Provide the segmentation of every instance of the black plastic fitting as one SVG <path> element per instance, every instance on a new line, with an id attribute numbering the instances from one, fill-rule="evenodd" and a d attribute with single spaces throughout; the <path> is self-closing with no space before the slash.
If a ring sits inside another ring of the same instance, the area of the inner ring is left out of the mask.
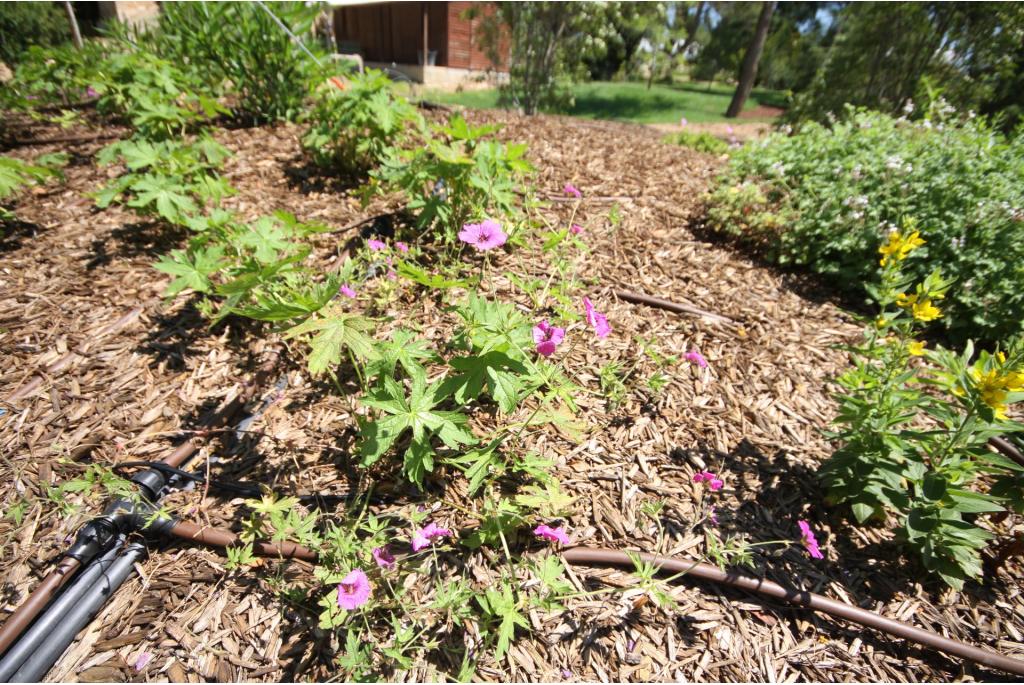
<path id="1" fill-rule="evenodd" d="M 73 543 L 64 555 L 76 559 L 84 566 L 98 555 L 107 551 L 117 540 L 119 533 L 118 525 L 111 519 L 105 516 L 100 516 L 89 521 L 80 528 Z"/>
<path id="2" fill-rule="evenodd" d="M 158 514 L 157 506 L 147 500 L 131 498 L 120 498 L 111 502 L 99 519 L 107 519 L 111 521 L 119 533 L 127 535 L 134 533 L 147 533 L 157 536 L 166 535 L 174 524 L 175 520 Z"/>
<path id="3" fill-rule="evenodd" d="M 146 470 L 138 472 L 131 477 L 130 481 L 136 484 L 142 491 L 143 497 L 150 502 L 154 502 L 158 500 L 167 484 L 167 477 L 159 470 L 151 468 Z"/>
<path id="4" fill-rule="evenodd" d="M 111 501 L 102 514 L 83 525 L 65 556 L 75 558 L 84 566 L 97 556 L 109 550 L 119 536 L 134 533 L 147 533 L 157 537 L 167 535 L 175 523 L 174 519 L 159 515 L 155 502 L 166 485 L 166 477 L 159 471 L 152 468 L 135 475 L 131 480 L 139 487 L 140 497 L 124 497 Z"/>

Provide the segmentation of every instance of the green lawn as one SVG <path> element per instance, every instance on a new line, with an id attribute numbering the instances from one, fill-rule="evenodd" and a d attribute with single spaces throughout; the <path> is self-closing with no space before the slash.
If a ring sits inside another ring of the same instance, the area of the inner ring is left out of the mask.
<path id="1" fill-rule="evenodd" d="M 676 123 L 684 116 L 691 122 L 709 122 L 726 121 L 724 114 L 733 93 L 733 87 L 722 85 L 708 86 L 702 83 L 653 84 L 648 91 L 645 83 L 627 82 L 588 82 L 574 85 L 575 104 L 568 114 L 591 119 L 604 119 L 645 123 Z M 495 108 L 499 105 L 497 90 L 480 90 L 460 93 L 425 92 L 423 98 L 445 104 L 457 104 L 472 108 Z M 755 89 L 744 109 L 750 109 L 762 104 L 779 106 L 785 98 L 780 92 Z"/>

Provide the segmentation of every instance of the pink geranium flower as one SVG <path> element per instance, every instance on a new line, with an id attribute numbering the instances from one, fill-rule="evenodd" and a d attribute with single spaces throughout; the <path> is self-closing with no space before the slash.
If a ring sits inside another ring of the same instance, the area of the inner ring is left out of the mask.
<path id="1" fill-rule="evenodd" d="M 396 563 L 396 557 L 392 554 L 388 545 L 384 545 L 383 547 L 379 547 L 372 550 L 372 556 L 377 565 L 382 568 L 391 569 L 395 567 Z"/>
<path id="2" fill-rule="evenodd" d="M 680 121 L 680 125 L 683 127 L 687 126 L 688 122 L 687 118 L 685 117 L 681 117 Z"/>
<path id="3" fill-rule="evenodd" d="M 708 364 L 707 360 L 696 350 L 692 350 L 685 353 L 684 356 L 686 360 L 697 365 L 701 368 L 707 368 Z"/>
<path id="4" fill-rule="evenodd" d="M 371 239 L 367 240 L 368 247 L 373 251 L 379 251 L 387 249 L 386 243 L 380 240 L 376 239 Z"/>
<path id="5" fill-rule="evenodd" d="M 337 590 L 337 603 L 340 609 L 354 610 L 368 601 L 371 591 L 371 586 L 365 573 L 360 569 L 355 569 L 345 576 L 339 584 Z"/>
<path id="6" fill-rule="evenodd" d="M 395 246 L 400 252 L 404 253 L 408 253 L 410 249 L 406 243 L 402 242 L 395 242 Z"/>
<path id="7" fill-rule="evenodd" d="M 565 545 L 570 544 L 570 539 L 563 527 L 553 528 L 545 524 L 541 524 L 534 529 L 533 533 L 538 536 L 543 538 L 551 542 L 556 542 Z"/>
<path id="8" fill-rule="evenodd" d="M 479 224 L 465 224 L 458 234 L 459 239 L 480 251 L 486 251 L 505 244 L 508 238 L 497 221 L 489 219 Z"/>
<path id="9" fill-rule="evenodd" d="M 431 545 L 431 541 L 435 538 L 440 537 L 450 537 L 452 534 L 451 530 L 439 527 L 432 522 L 415 532 L 411 541 L 411 545 L 414 552 L 419 551 Z"/>
<path id="10" fill-rule="evenodd" d="M 802 519 L 797 522 L 801 532 L 801 542 L 810 556 L 816 559 L 823 559 L 824 557 L 819 548 L 818 543 L 812 530 L 809 524 Z"/>
<path id="11" fill-rule="evenodd" d="M 567 195 L 573 196 L 579 200 L 582 196 L 581 191 L 574 186 L 574 185 L 570 183 L 566 183 L 563 189 L 564 193 Z"/>
<path id="12" fill-rule="evenodd" d="M 536 346 L 537 352 L 546 357 L 551 355 L 556 351 L 557 345 L 564 339 L 565 329 L 550 325 L 547 320 L 543 320 L 532 329 L 533 336 Z"/>
<path id="13" fill-rule="evenodd" d="M 610 333 L 612 329 L 605 316 L 595 309 L 589 298 L 584 297 L 583 301 L 585 312 L 585 316 L 587 323 L 593 327 L 598 338 L 604 338 Z"/>
<path id="14" fill-rule="evenodd" d="M 584 231 L 583 227 L 577 224 L 572 224 L 570 228 L 570 233 L 573 235 L 579 235 Z"/>
<path id="15" fill-rule="evenodd" d="M 697 472 L 693 477 L 693 481 L 696 483 L 707 482 L 710 489 L 714 491 L 720 490 L 724 486 L 724 482 L 712 472 L 708 471 Z"/>
<path id="16" fill-rule="evenodd" d="M 355 298 L 357 295 L 356 291 L 350 287 L 346 284 L 344 284 L 339 288 L 339 292 L 343 295 L 350 298 Z"/>
<path id="17" fill-rule="evenodd" d="M 98 96 L 99 92 L 91 85 L 86 88 L 86 96 L 90 98 L 94 98 Z"/>

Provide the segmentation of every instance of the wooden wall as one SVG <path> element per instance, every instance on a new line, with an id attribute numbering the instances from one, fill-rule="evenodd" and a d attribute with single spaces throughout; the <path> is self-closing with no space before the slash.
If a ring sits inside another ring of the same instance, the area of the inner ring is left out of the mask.
<path id="1" fill-rule="evenodd" d="M 338 42 L 357 44 L 366 61 L 417 64 L 423 41 L 423 13 L 427 13 L 428 35 L 428 50 L 438 50 L 437 66 L 484 70 L 493 67 L 486 54 L 478 46 L 481 18 L 470 20 L 463 18 L 464 12 L 478 4 L 484 14 L 491 14 L 496 10 L 491 3 L 463 2 L 421 2 L 399 1 L 363 5 L 338 7 L 335 11 L 335 29 Z M 504 70 L 507 63 L 508 43 L 504 40 L 500 51 L 502 56 L 500 70 Z"/>
<path id="2" fill-rule="evenodd" d="M 448 2 L 423 2 L 401 1 L 336 8 L 335 28 L 337 41 L 357 44 L 364 57 L 368 61 L 416 64 L 423 44 L 423 14 L 427 13 L 428 37 L 428 50 L 438 50 L 437 65 L 447 66 Z"/>

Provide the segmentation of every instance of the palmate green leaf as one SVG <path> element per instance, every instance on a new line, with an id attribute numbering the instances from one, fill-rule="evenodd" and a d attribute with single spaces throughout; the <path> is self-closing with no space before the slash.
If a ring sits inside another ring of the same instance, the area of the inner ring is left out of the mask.
<path id="1" fill-rule="evenodd" d="M 15 191 L 28 184 L 44 180 L 48 177 L 60 175 L 60 173 L 46 166 L 29 164 L 14 158 L 0 157 L 0 199 L 4 199 L 12 195 Z"/>
<path id="2" fill-rule="evenodd" d="M 158 164 L 168 151 L 165 145 L 152 143 L 144 140 L 129 140 L 122 142 L 116 150 L 123 159 L 126 166 L 132 171 L 138 171 Z"/>
<path id="3" fill-rule="evenodd" d="M 293 338 L 305 334 L 316 333 L 310 342 L 311 350 L 308 360 L 308 368 L 313 376 L 318 376 L 340 364 L 342 357 L 343 348 L 347 347 L 356 357 L 365 360 L 372 360 L 378 357 L 373 339 L 366 333 L 376 328 L 375 322 L 361 315 L 345 313 L 337 310 L 323 311 L 321 316 L 310 319 L 288 330 L 285 334 L 285 338 Z"/>
<path id="4" fill-rule="evenodd" d="M 522 364 L 502 352 L 493 351 L 485 354 L 451 359 L 450 366 L 461 373 L 446 381 L 446 389 L 453 393 L 455 400 L 462 405 L 478 398 L 486 384 L 489 394 L 503 412 L 508 413 L 513 411 L 523 388 L 516 374 L 525 373 L 526 369 Z"/>
<path id="5" fill-rule="evenodd" d="M 396 329 L 389 341 L 378 343 L 379 358 L 369 363 L 366 368 L 367 377 L 385 376 L 393 377 L 399 364 L 410 376 L 422 368 L 420 360 L 434 360 L 436 356 L 427 340 L 415 339 L 415 335 L 412 331 L 405 329 Z"/>
<path id="6" fill-rule="evenodd" d="M 471 294 L 467 303 L 456 311 L 467 322 L 462 336 L 464 344 L 468 343 L 477 354 L 484 354 L 494 351 L 504 352 L 512 358 L 523 362 L 524 351 L 531 345 L 531 326 L 525 318 L 512 304 L 490 300 Z"/>
<path id="7" fill-rule="evenodd" d="M 412 443 L 404 456 L 406 471 L 412 481 L 421 485 L 424 474 L 433 468 L 434 456 L 430 441 L 432 436 L 436 436 L 450 449 L 475 443 L 476 439 L 466 426 L 468 419 L 462 412 L 438 410 L 437 406 L 446 396 L 442 391 L 442 380 L 428 384 L 424 373 L 421 369 L 411 375 L 408 396 L 402 385 L 392 377 L 384 376 L 381 385 L 362 398 L 362 403 L 383 412 L 385 416 L 375 422 L 366 422 L 362 425 L 360 449 L 364 465 L 376 461 L 407 431 L 412 431 Z"/>
<path id="8" fill-rule="evenodd" d="M 426 474 L 433 471 L 434 465 L 434 452 L 428 441 L 414 440 L 406 451 L 404 457 L 403 465 L 406 475 L 413 483 L 421 484 Z"/>
<path id="9" fill-rule="evenodd" d="M 273 280 L 280 275 L 290 273 L 296 264 L 304 260 L 309 252 L 310 247 L 306 246 L 297 252 L 283 259 L 268 265 L 261 265 L 251 261 L 244 265 L 246 271 L 236 272 L 236 277 L 229 281 L 218 286 L 217 294 L 228 296 L 244 294 L 263 283 Z"/>
<path id="10" fill-rule="evenodd" d="M 503 439 L 497 439 L 484 446 L 469 450 L 455 458 L 448 459 L 446 463 L 461 469 L 469 482 L 468 491 L 470 496 L 475 496 L 480 489 L 493 473 L 497 476 L 503 471 L 503 464 L 497 453 L 497 448 L 503 443 Z"/>
<path id="11" fill-rule="evenodd" d="M 223 246 L 213 246 L 190 253 L 183 250 L 174 250 L 169 255 L 165 255 L 153 266 L 158 270 L 177 277 L 167 287 L 165 292 L 166 296 L 173 296 L 186 289 L 191 289 L 197 292 L 210 293 L 213 289 L 209 278 L 225 265 L 223 259 Z"/>
<path id="12" fill-rule="evenodd" d="M 173 223 L 182 223 L 186 214 L 198 212 L 197 204 L 187 195 L 183 193 L 185 189 L 178 178 L 148 174 L 131 184 L 130 188 L 137 196 L 126 204 L 131 207 L 140 208 L 153 212 L 155 206 L 155 213 Z"/>
<path id="13" fill-rule="evenodd" d="M 514 637 L 516 626 L 529 630 L 530 625 L 526 618 L 519 612 L 511 587 L 506 583 L 502 583 L 499 589 L 490 587 L 485 590 L 485 595 L 476 597 L 486 613 L 500 620 L 496 647 L 495 658 L 500 660 L 507 651 Z"/>
<path id="14" fill-rule="evenodd" d="M 563 514 L 574 500 L 572 496 L 565 493 L 561 490 L 557 480 L 553 479 L 541 485 L 532 484 L 525 487 L 522 494 L 516 496 L 515 501 L 518 505 L 536 510 L 544 518 L 556 518 Z"/>
<path id="15" fill-rule="evenodd" d="M 276 261 L 281 253 L 289 251 L 294 248 L 295 244 L 289 241 L 290 233 L 276 218 L 266 216 L 247 226 L 247 230 L 240 231 L 235 237 L 238 244 L 251 250 L 257 259 L 265 264 Z"/>

